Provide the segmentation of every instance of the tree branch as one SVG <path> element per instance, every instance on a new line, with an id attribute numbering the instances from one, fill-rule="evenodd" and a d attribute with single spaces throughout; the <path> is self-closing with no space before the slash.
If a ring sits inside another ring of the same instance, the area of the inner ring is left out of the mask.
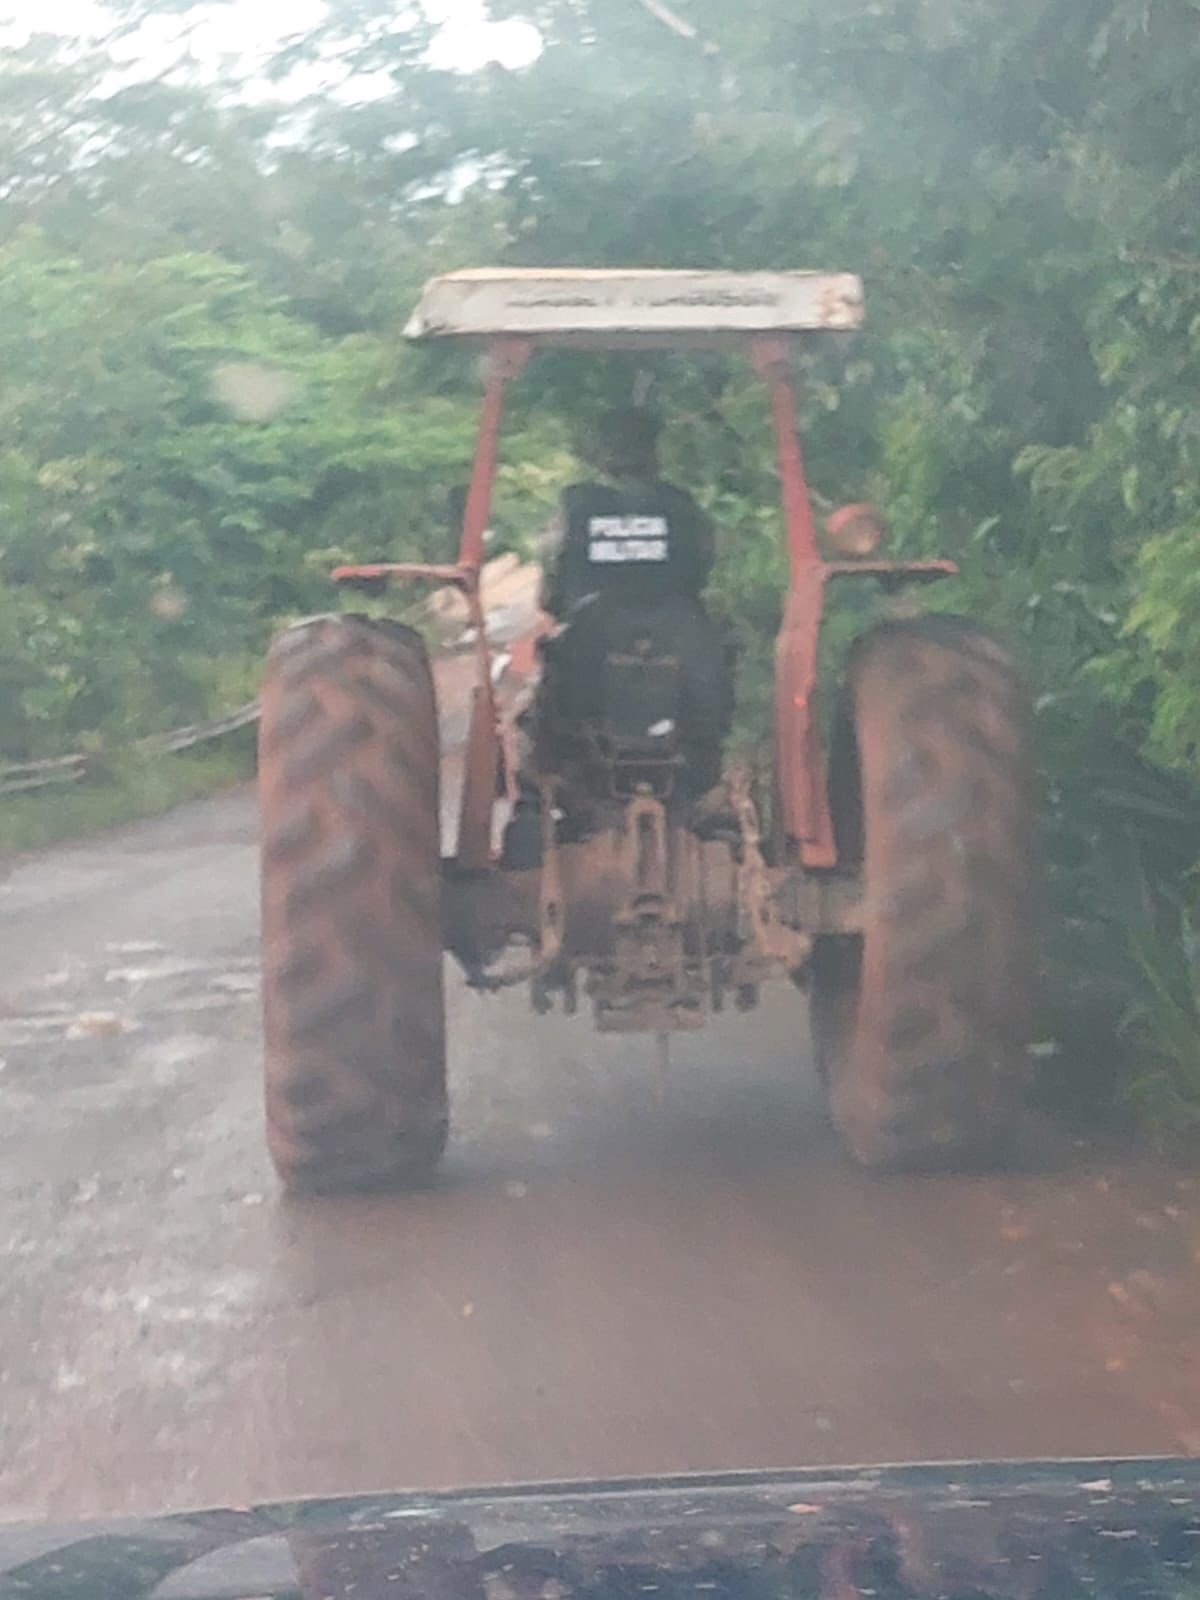
<path id="1" fill-rule="evenodd" d="M 704 40 L 696 27 L 678 14 L 662 0 L 638 0 L 639 4 L 666 27 L 680 37 L 700 45 L 707 54 L 714 55 L 718 53 L 718 47 L 710 41 Z"/>

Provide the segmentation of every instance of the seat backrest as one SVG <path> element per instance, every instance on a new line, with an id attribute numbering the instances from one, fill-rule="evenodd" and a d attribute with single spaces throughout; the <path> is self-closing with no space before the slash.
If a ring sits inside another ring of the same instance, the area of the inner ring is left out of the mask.
<path id="1" fill-rule="evenodd" d="M 679 745 L 683 682 L 679 659 L 663 653 L 612 651 L 604 661 L 603 732 L 618 756 L 665 759 L 672 757 Z"/>

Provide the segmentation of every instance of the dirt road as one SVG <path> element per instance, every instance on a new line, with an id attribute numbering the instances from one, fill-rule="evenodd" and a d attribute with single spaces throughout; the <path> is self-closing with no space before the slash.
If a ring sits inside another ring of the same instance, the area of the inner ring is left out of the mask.
<path id="1" fill-rule="evenodd" d="M 803 1000 L 781 991 L 756 1018 L 730 1020 L 679 1047 L 668 1094 L 660 1100 L 652 1046 L 593 1037 L 585 1020 L 535 1022 L 519 994 L 486 1002 L 451 984 L 456 1135 L 441 1188 L 429 1195 L 285 1203 L 268 1170 L 260 1128 L 254 803 L 242 792 L 27 862 L 0 880 L 0 1231 L 6 1255 L 0 1337 L 3 1396 L 0 1515 L 7 1519 L 175 1508 L 325 1493 L 663 1471 L 984 1456 L 1200 1451 L 1200 1189 L 1184 1174 L 1150 1165 L 1105 1165 L 1079 1149 L 1039 1173 L 980 1180 L 870 1179 L 847 1166 L 823 1123 L 809 1069 Z"/>

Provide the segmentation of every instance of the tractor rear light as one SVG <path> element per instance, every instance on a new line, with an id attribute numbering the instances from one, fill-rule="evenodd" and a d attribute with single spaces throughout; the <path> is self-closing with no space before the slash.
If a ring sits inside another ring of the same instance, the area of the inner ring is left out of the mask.
<path id="1" fill-rule="evenodd" d="M 844 559 L 862 559 L 875 555 L 889 533 L 882 512 L 869 503 L 857 503 L 842 507 L 831 514 L 825 524 L 827 539 L 834 553 Z"/>

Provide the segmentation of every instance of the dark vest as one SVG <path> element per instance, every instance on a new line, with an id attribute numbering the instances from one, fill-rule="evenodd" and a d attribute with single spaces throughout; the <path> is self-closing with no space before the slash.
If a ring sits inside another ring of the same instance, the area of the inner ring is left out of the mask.
<path id="1" fill-rule="evenodd" d="M 565 531 L 555 573 L 555 595 L 564 614 L 590 594 L 623 604 L 651 606 L 673 596 L 698 597 L 708 581 L 711 556 L 707 522 L 691 496 L 662 481 L 618 486 L 585 484 L 569 487 L 564 496 Z"/>

